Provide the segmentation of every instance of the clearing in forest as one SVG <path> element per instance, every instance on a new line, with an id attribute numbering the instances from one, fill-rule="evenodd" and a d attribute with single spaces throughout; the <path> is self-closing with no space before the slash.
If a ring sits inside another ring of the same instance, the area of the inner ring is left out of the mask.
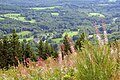
<path id="1" fill-rule="evenodd" d="M 30 20 L 26 20 L 25 17 L 21 16 L 21 14 L 3 14 L 5 15 L 0 15 L 6 17 L 17 20 L 24 22 L 26 22 L 35 23 L 36 21 L 32 19 Z"/>

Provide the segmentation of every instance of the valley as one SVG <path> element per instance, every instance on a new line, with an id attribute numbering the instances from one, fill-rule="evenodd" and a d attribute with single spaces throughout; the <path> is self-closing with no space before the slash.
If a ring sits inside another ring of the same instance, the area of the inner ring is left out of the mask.
<path id="1" fill-rule="evenodd" d="M 28 3 L 30 2 L 23 4 L 19 4 L 23 2 L 22 1 L 20 1 L 18 6 L 16 2 L 15 4 L 13 0 L 13 4 L 9 3 L 9 2 L 5 4 L 0 3 L 1 7 L 0 18 L 0 38 L 3 38 L 3 35 L 11 34 L 13 29 L 15 28 L 19 36 L 20 40 L 21 41 L 25 39 L 28 41 L 29 40 L 40 39 L 48 41 L 51 45 L 52 44 L 60 43 L 65 35 L 67 33 L 69 37 L 75 38 L 72 40 L 74 40 L 78 39 L 81 33 L 84 33 L 88 35 L 88 36 L 91 35 L 97 34 L 95 32 L 95 30 L 93 25 L 95 21 L 97 23 L 96 26 L 99 26 L 100 33 L 102 34 L 103 32 L 101 24 L 104 22 L 105 22 L 107 29 L 108 34 L 111 34 L 110 37 L 109 41 L 111 41 L 115 39 L 113 34 L 117 32 L 119 33 L 120 27 L 120 19 L 119 15 L 120 11 L 119 2 L 105 2 L 97 1 L 99 2 L 94 1 L 92 2 L 88 1 L 87 3 L 82 1 L 78 1 L 76 0 L 73 2 L 72 0 L 68 1 L 56 1 L 51 4 L 49 4 L 50 1 L 48 0 L 48 3 L 44 3 L 39 4 L 39 2 L 36 6 L 36 2 L 33 2 L 33 4 Z M 117 40 L 118 39 L 120 38 L 119 35 L 116 35 Z M 29 34 L 26 33 L 29 32 Z M 57 3 L 56 5 L 54 4 Z"/>

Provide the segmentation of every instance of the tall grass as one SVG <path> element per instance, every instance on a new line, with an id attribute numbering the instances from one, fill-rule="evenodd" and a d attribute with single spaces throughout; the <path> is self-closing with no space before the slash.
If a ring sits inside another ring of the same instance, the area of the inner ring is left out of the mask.
<path id="1" fill-rule="evenodd" d="M 21 64 L 16 68 L 12 67 L 8 70 L 0 70 L 0 80 L 120 80 L 120 68 L 119 52 L 119 48 L 120 46 L 114 47 L 118 50 L 116 52 L 114 48 L 113 52 L 111 53 L 111 47 L 108 45 L 100 46 L 96 45 L 92 45 L 92 43 L 86 40 L 81 51 L 76 54 L 71 54 L 65 57 L 65 59 L 59 62 L 59 59 L 54 59 L 51 57 L 44 61 L 45 60 L 40 59 L 39 58 L 37 62 L 31 62 L 30 60 L 29 67 L 27 68 Z M 112 48 L 113 50 L 113 46 Z"/>
<path id="2" fill-rule="evenodd" d="M 84 45 L 84 47 L 81 52 L 79 52 L 77 59 L 77 71 L 76 76 L 77 80 L 120 80 L 116 78 L 118 77 L 119 79 L 120 77 L 120 76 L 115 76 L 115 75 L 120 73 L 118 73 L 120 66 L 118 66 L 119 64 L 117 60 L 117 57 L 115 60 L 114 55 L 116 54 L 115 52 L 113 56 L 111 53 L 111 51 L 110 46 L 106 45 L 100 47 L 96 45 L 93 46 L 90 42 L 86 42 Z"/>

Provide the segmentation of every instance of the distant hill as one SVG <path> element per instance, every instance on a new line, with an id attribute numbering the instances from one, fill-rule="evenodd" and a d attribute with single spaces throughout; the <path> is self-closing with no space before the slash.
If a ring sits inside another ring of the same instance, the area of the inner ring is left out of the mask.
<path id="1" fill-rule="evenodd" d="M 0 0 L 0 3 L 13 3 L 11 4 L 20 3 L 51 3 L 49 2 L 54 3 L 63 1 L 62 2 L 68 1 L 66 2 L 70 2 L 73 1 L 71 2 L 75 1 L 73 2 L 78 1 L 82 1 L 87 2 L 98 1 L 96 2 L 100 1 L 104 2 L 108 1 L 115 2 L 116 1 L 120 1 L 120 0 Z"/>

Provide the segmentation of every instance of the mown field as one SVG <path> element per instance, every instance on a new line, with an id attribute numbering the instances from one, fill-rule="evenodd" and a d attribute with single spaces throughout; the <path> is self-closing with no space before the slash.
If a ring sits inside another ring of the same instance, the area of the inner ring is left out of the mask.
<path id="1" fill-rule="evenodd" d="M 51 9 L 60 8 L 62 6 L 51 6 L 49 7 L 36 7 L 30 8 L 28 9 L 37 10 L 42 10 Z"/>
<path id="2" fill-rule="evenodd" d="M 0 20 L 4 20 L 5 19 L 0 17 Z"/>
<path id="3" fill-rule="evenodd" d="M 92 16 L 105 18 L 106 17 L 102 14 L 98 13 L 89 13 L 88 16 L 91 16 L 92 18 Z"/>
<path id="4" fill-rule="evenodd" d="M 72 31 L 68 32 L 64 32 L 62 35 L 62 38 L 58 38 L 54 39 L 51 40 L 57 43 L 61 43 L 59 42 L 62 41 L 65 35 L 68 35 L 68 37 L 72 37 L 79 34 L 78 33 L 77 31 Z"/>
<path id="5" fill-rule="evenodd" d="M 20 15 L 22 14 L 3 14 L 5 15 L 1 15 L 1 16 L 13 19 L 18 20 L 24 22 L 26 22 L 35 23 L 36 21 L 32 19 L 33 20 L 29 20 L 31 21 L 24 19 L 26 18 Z"/>
<path id="6" fill-rule="evenodd" d="M 59 16 L 59 13 L 53 12 L 55 13 L 51 13 L 51 15 L 55 16 Z"/>

